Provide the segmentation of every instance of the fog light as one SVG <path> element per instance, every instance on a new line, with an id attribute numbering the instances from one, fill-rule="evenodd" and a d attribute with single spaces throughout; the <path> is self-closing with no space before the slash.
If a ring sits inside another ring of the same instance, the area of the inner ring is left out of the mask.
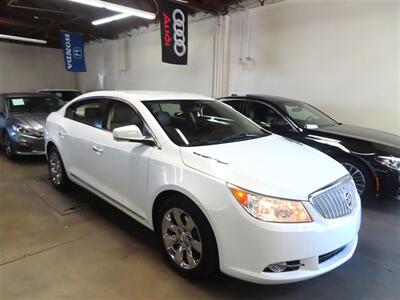
<path id="1" fill-rule="evenodd" d="M 269 269 L 271 271 L 276 273 L 285 271 L 286 270 L 288 266 L 286 262 L 280 262 L 278 263 L 272 264 L 267 267 L 267 269 Z"/>

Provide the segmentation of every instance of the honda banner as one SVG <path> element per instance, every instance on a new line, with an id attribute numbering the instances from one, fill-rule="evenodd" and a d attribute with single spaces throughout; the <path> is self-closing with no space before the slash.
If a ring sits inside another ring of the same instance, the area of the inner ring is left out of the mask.
<path id="1" fill-rule="evenodd" d="M 80 33 L 61 31 L 61 38 L 64 57 L 65 67 L 67 71 L 74 72 L 86 72 L 85 58 L 84 53 L 84 35 Z"/>
<path id="2" fill-rule="evenodd" d="M 182 65 L 187 65 L 188 51 L 188 24 L 187 11 L 185 6 L 170 2 L 166 0 L 162 0 L 159 4 L 160 8 L 160 22 L 161 32 L 162 54 L 162 61 L 166 63 Z"/>

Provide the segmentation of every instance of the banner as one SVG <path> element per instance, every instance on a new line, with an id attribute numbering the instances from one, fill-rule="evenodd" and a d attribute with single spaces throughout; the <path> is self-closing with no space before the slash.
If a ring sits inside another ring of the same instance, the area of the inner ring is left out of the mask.
<path id="1" fill-rule="evenodd" d="M 187 11 L 185 6 L 167 1 L 168 0 L 163 0 L 159 2 L 160 14 L 161 39 L 162 49 L 162 62 L 181 65 L 187 65 L 188 51 L 188 24 Z"/>
<path id="2" fill-rule="evenodd" d="M 64 61 L 66 70 L 72 72 L 86 72 L 86 68 L 84 52 L 84 35 L 80 33 L 61 31 L 61 38 L 64 57 Z"/>

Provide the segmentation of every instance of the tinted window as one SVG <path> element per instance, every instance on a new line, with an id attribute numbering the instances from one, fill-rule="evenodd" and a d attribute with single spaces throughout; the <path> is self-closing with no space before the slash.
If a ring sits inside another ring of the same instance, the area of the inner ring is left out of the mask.
<path id="1" fill-rule="evenodd" d="M 10 113 L 50 113 L 59 110 L 65 103 L 61 100 L 54 97 L 48 96 L 44 96 L 42 97 L 13 97 L 8 98 L 8 104 Z"/>
<path id="2" fill-rule="evenodd" d="M 144 123 L 136 112 L 128 105 L 124 103 L 116 101 L 113 101 L 109 109 L 106 123 L 106 130 L 112 131 L 117 128 L 125 126 L 134 125 L 138 126 L 141 131 L 143 135 L 146 135 L 144 131 Z"/>
<path id="3" fill-rule="evenodd" d="M 67 110 L 66 117 L 85 124 L 99 128 L 103 128 L 104 119 L 105 113 L 110 102 L 110 100 L 96 99 L 92 99 L 94 100 L 89 100 L 81 101 L 73 105 L 68 107 Z"/>
<path id="4" fill-rule="evenodd" d="M 258 124 L 269 127 L 272 127 L 276 125 L 289 125 L 284 118 L 280 115 L 274 110 L 268 106 L 264 104 L 257 102 L 253 102 L 249 101 L 247 105 L 246 114 L 247 116 Z"/>
<path id="5" fill-rule="evenodd" d="M 244 101 L 236 100 L 230 100 L 228 101 L 222 101 L 226 104 L 227 104 L 232 107 L 236 110 L 240 112 L 242 112 L 243 105 Z"/>
<path id="6" fill-rule="evenodd" d="M 268 134 L 245 117 L 228 106 L 220 102 L 211 100 L 164 100 L 162 101 L 147 101 L 143 102 L 153 115 L 169 137 L 174 143 L 180 146 L 197 146 L 229 142 L 260 137 Z"/>
<path id="7" fill-rule="evenodd" d="M 299 126 L 304 128 L 313 126 L 321 127 L 332 126 L 337 124 L 335 121 L 315 108 L 303 102 L 283 102 L 278 105 L 290 116 L 290 118 Z"/>

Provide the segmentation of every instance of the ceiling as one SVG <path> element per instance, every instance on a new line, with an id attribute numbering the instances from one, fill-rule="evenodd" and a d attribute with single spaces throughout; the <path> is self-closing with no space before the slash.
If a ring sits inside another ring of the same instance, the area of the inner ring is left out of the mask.
<path id="1" fill-rule="evenodd" d="M 115 39 L 119 33 L 145 26 L 158 21 L 151 21 L 135 17 L 125 19 L 98 26 L 94 26 L 90 23 L 94 20 L 112 15 L 110 11 L 94 7 L 83 5 L 65 0 L 0 0 L 0 34 L 16 35 L 26 37 L 38 39 L 44 39 L 48 41 L 46 47 L 61 48 L 60 35 L 60 30 L 63 30 L 84 33 L 86 41 L 101 39 Z M 239 2 L 239 0 L 188 0 L 188 9 L 190 14 L 202 11 L 215 15 L 227 13 L 230 6 Z M 160 0 L 107 0 L 107 1 L 151 12 L 157 13 L 157 6 L 155 2 Z"/>

